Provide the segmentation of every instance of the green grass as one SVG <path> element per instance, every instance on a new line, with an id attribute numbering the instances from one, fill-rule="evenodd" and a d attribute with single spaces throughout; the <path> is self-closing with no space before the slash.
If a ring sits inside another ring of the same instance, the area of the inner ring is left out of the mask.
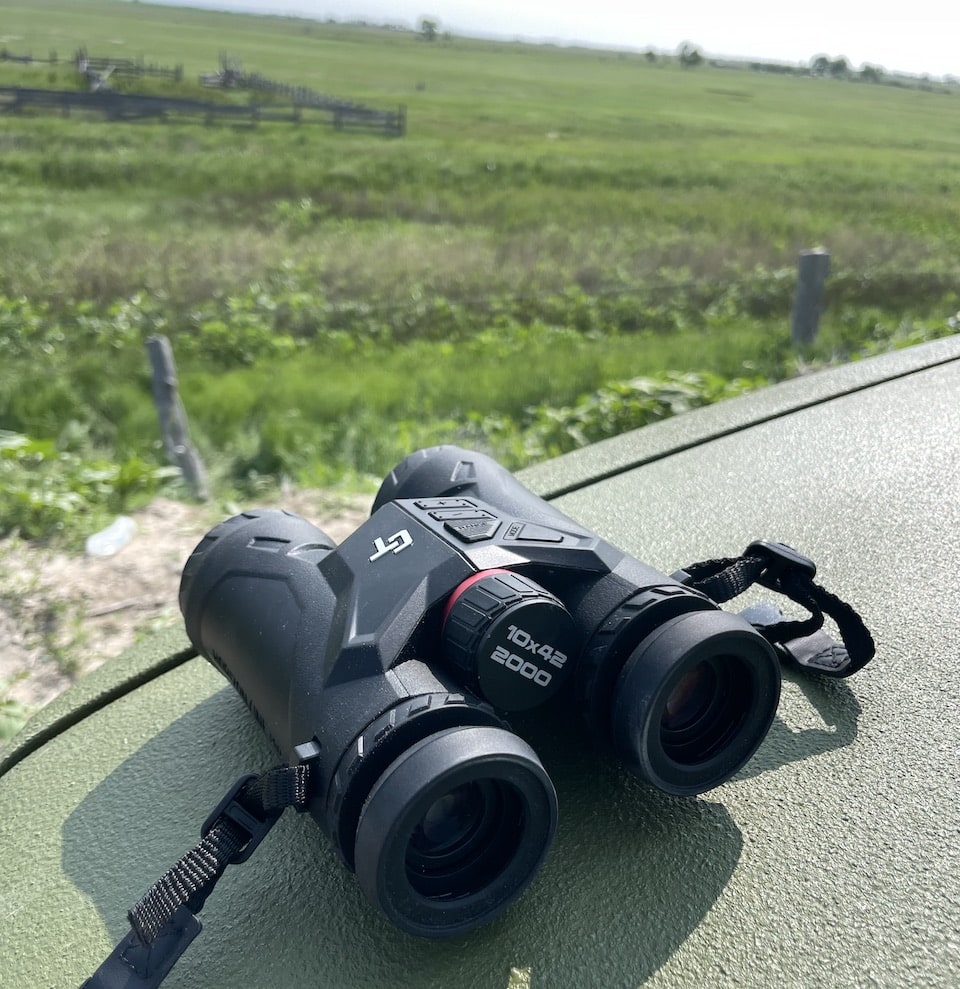
<path id="1" fill-rule="evenodd" d="M 607 387 L 640 376 L 660 378 L 667 407 L 680 374 L 694 372 L 701 397 L 724 394 L 713 379 L 775 380 L 799 368 L 944 333 L 960 304 L 960 90 L 939 92 L 701 67 L 690 71 L 630 54 L 470 41 L 424 43 L 411 33 L 102 0 L 37 0 L 3 6 L 0 44 L 17 53 L 72 55 L 76 48 L 185 69 L 184 93 L 198 95 L 197 74 L 215 69 L 221 50 L 265 76 L 379 107 L 407 104 L 409 133 L 401 141 L 272 123 L 240 128 L 171 122 L 124 124 L 52 117 L 0 118 L 0 428 L 67 445 L 70 455 L 122 463 L 159 457 L 142 340 L 155 331 L 172 337 L 194 432 L 220 483 L 232 485 L 282 473 L 321 483 L 379 474 L 416 444 L 451 437 L 485 445 L 514 466 L 635 419 L 644 402 Z M 796 356 L 787 342 L 796 253 L 819 243 L 832 250 L 833 266 L 821 336 L 812 351 Z M 0 65 L 0 85 L 72 85 L 70 67 Z M 170 92 L 173 83 L 147 81 L 135 85 Z M 583 415 L 605 420 L 596 429 L 583 427 Z"/>

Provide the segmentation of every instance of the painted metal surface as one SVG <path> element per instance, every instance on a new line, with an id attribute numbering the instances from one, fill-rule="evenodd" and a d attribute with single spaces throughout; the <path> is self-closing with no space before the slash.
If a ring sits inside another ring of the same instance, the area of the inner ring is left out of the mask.
<path id="1" fill-rule="evenodd" d="M 302 986 L 341 988 L 380 986 L 506 988 L 512 968 L 527 970 L 531 987 L 956 986 L 960 983 L 960 669 L 956 661 L 960 596 L 960 348 L 955 340 L 836 372 L 780 388 L 628 436 L 528 473 L 541 490 L 572 488 L 559 507 L 651 564 L 668 571 L 693 560 L 739 552 L 756 536 L 784 540 L 816 558 L 824 584 L 855 603 L 877 636 L 878 657 L 851 681 L 822 684 L 789 676 L 772 732 L 737 778 L 698 799 L 670 798 L 643 786 L 560 727 L 534 726 L 527 734 L 557 786 L 561 812 L 557 843 L 535 884 L 500 920 L 466 937 L 433 944 L 403 936 L 374 912 L 308 817 L 288 814 L 246 866 L 229 871 L 201 915 L 206 928 L 167 981 L 171 987 Z M 239 699 L 204 662 L 175 655 L 187 640 L 175 633 L 120 660 L 40 716 L 5 754 L 0 790 L 0 986 L 77 986 L 125 931 L 124 911 L 196 838 L 199 824 L 237 775 L 272 765 L 273 754 Z"/>

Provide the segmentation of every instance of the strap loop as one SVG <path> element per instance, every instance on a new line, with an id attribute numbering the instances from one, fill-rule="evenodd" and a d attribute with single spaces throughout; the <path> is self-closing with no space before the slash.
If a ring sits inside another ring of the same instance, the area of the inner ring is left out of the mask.
<path id="1" fill-rule="evenodd" d="M 849 605 L 812 580 L 818 569 L 813 561 L 786 544 L 762 540 L 751 543 L 740 557 L 711 560 L 691 565 L 676 573 L 674 577 L 722 604 L 741 594 L 753 584 L 758 583 L 793 600 L 811 613 L 805 620 L 787 620 L 778 609 L 767 606 L 755 606 L 742 613 L 778 650 L 782 661 L 805 671 L 831 677 L 847 677 L 862 668 L 875 654 L 875 643 L 859 614 Z M 822 630 L 825 614 L 834 620 L 843 642 L 842 647 Z"/>
<path id="2" fill-rule="evenodd" d="M 177 862 L 128 913 L 131 930 L 81 989 L 156 989 L 202 928 L 196 917 L 228 865 L 245 862 L 289 805 L 304 810 L 308 801 L 309 765 L 277 766 L 258 777 L 251 774 L 238 779 L 204 823 L 200 842 Z"/>
<path id="3" fill-rule="evenodd" d="M 766 568 L 761 576 L 760 581 L 763 585 L 775 590 L 781 578 L 786 575 L 806 574 L 811 580 L 816 576 L 817 568 L 815 562 L 784 543 L 765 540 L 758 540 L 751 543 L 744 552 L 745 557 L 758 556 L 766 560 Z"/>
<path id="4" fill-rule="evenodd" d="M 201 829 L 201 838 L 206 838 L 224 816 L 246 835 L 246 839 L 239 849 L 230 857 L 228 864 L 241 864 L 247 860 L 278 819 L 282 812 L 282 808 L 265 812 L 262 817 L 249 812 L 241 801 L 241 796 L 246 788 L 257 779 L 256 775 L 250 774 L 239 778 L 204 823 Z"/>

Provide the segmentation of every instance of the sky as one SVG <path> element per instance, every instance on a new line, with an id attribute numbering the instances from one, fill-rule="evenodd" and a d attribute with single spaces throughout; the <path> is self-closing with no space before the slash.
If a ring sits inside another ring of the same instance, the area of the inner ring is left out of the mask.
<path id="1" fill-rule="evenodd" d="M 429 0 L 159 0 L 166 3 L 349 20 L 416 25 L 422 17 L 430 17 L 451 33 L 566 43 L 580 42 L 612 47 L 674 51 L 686 40 L 695 44 L 707 55 L 806 63 L 815 55 L 844 56 L 855 69 L 866 63 L 905 73 L 960 76 L 960 47 L 957 43 L 960 12 L 955 0 L 913 0 L 909 3 L 855 0 L 666 0 L 654 3 L 632 0 Z"/>

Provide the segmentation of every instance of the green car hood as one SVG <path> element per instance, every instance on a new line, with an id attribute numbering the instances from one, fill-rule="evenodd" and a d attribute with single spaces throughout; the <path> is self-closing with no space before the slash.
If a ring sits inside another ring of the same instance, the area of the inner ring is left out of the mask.
<path id="1" fill-rule="evenodd" d="M 557 787 L 561 818 L 554 848 L 530 889 L 496 922 L 467 936 L 431 943 L 403 935 L 371 908 L 310 817 L 288 812 L 246 865 L 228 870 L 200 916 L 206 928 L 163 985 L 173 987 L 435 987 L 497 989 L 511 987 L 960 986 L 960 667 L 960 340 L 954 338 L 795 381 L 638 431 L 529 470 L 522 479 L 582 522 L 666 573 L 691 561 L 740 553 L 755 537 L 783 540 L 815 558 L 824 584 L 857 607 L 877 638 L 877 657 L 850 681 L 820 682 L 787 674 L 774 726 L 753 759 L 732 781 L 698 798 L 672 798 L 644 786 L 561 729 L 540 725 L 528 735 Z M 87 678 L 34 718 L 0 755 L 0 983 L 4 988 L 77 987 L 126 933 L 125 910 L 197 840 L 200 824 L 237 776 L 273 765 L 274 754 L 237 694 L 174 632 L 154 638 Z"/>

